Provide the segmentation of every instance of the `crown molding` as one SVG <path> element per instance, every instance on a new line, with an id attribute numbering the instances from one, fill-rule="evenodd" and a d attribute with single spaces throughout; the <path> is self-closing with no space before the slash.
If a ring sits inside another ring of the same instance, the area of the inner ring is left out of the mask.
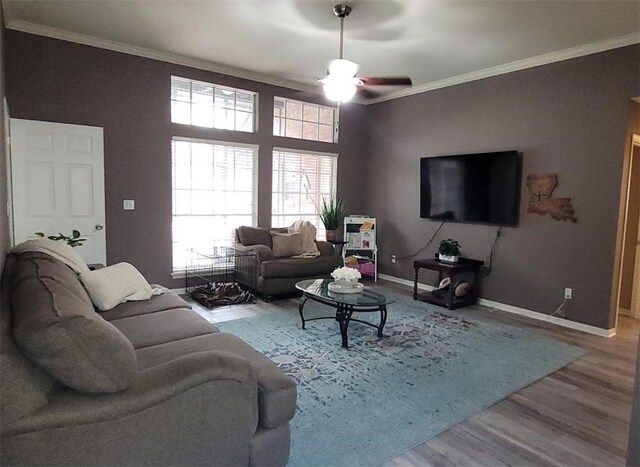
<path id="1" fill-rule="evenodd" d="M 272 85 L 284 87 L 296 90 L 310 92 L 310 85 L 291 80 L 275 77 L 269 74 L 251 71 L 178 54 L 163 52 L 87 35 L 71 32 L 64 30 L 20 20 L 9 20 L 5 26 L 9 29 L 66 41 L 141 57 L 189 67 L 213 72 Z"/>
<path id="2" fill-rule="evenodd" d="M 12 19 L 6 22 L 5 27 L 14 30 L 95 47 L 208 71 L 263 83 L 306 92 L 313 92 L 308 84 L 276 77 L 271 75 L 216 63 L 183 55 L 163 52 L 55 28 L 25 21 Z M 354 99 L 355 103 L 369 105 L 474 81 L 579 57 L 640 43 L 640 33 L 632 33 L 623 36 L 566 49 L 476 71 L 392 92 L 378 98 L 366 100 Z"/>
<path id="3" fill-rule="evenodd" d="M 439 89 L 526 69 L 589 55 L 635 44 L 640 43 L 640 33 L 633 33 L 622 36 L 541 55 L 459 75 L 401 90 L 395 91 L 375 99 L 371 99 L 365 102 L 368 105 Z"/>

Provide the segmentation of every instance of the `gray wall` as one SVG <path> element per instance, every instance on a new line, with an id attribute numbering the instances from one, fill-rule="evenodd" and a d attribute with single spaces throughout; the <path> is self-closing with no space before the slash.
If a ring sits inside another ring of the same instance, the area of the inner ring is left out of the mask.
<path id="1" fill-rule="evenodd" d="M 574 300 L 567 305 L 568 319 L 605 328 L 614 325 L 609 308 L 618 203 L 629 98 L 638 95 L 639 49 L 633 46 L 447 88 L 365 107 L 352 104 L 342 108 L 340 144 L 331 145 L 272 137 L 270 111 L 274 94 L 295 97 L 294 91 L 190 68 L 13 31 L 7 31 L 7 91 L 12 117 L 99 126 L 105 128 L 105 153 L 108 262 L 131 261 L 151 280 L 176 288 L 182 283 L 170 280 L 171 258 L 170 138 L 175 135 L 224 140 L 234 138 L 259 145 L 259 224 L 268 225 L 270 219 L 271 185 L 271 151 L 274 146 L 340 152 L 338 192 L 347 201 L 348 211 L 378 216 L 381 272 L 409 279 L 413 278 L 410 258 L 391 265 L 390 255 L 406 256 L 423 247 L 438 223 L 420 219 L 418 160 L 423 156 L 515 149 L 523 153 L 523 175 L 556 172 L 560 178 L 556 196 L 572 197 L 579 222 L 574 224 L 526 213 L 527 191 L 523 182 L 519 227 L 505 228 L 496 250 L 493 273 L 483 281 L 483 298 L 550 314 L 561 303 L 564 287 L 574 288 Z M 184 127 L 170 123 L 169 88 L 171 74 L 253 90 L 260 93 L 260 132 L 235 136 L 226 131 Z M 467 256 L 486 260 L 497 228 L 480 225 L 446 224 L 432 246 L 419 256 L 432 257 L 439 239 L 451 237 L 459 239 Z M 136 199 L 136 211 L 122 211 L 124 198 Z M 423 281 L 433 281 L 436 277 L 424 272 Z"/>
<path id="2" fill-rule="evenodd" d="M 639 95 L 639 47 L 632 46 L 376 104 L 367 108 L 368 134 L 366 211 L 378 217 L 381 269 L 383 273 L 408 279 L 413 276 L 411 259 L 391 264 L 390 255 L 410 255 L 423 246 L 439 224 L 419 217 L 419 157 L 484 152 L 515 149 L 523 154 L 523 178 L 519 226 L 505 229 L 497 247 L 492 274 L 483 283 L 482 296 L 487 299 L 544 313 L 551 313 L 561 304 L 565 287 L 573 288 L 574 299 L 566 307 L 569 319 L 604 328 L 613 328 L 610 301 L 619 198 L 629 99 Z M 578 223 L 554 221 L 549 217 L 526 213 L 528 194 L 525 182 L 526 174 L 558 173 L 559 183 L 554 196 L 572 198 Z M 440 239 L 452 237 L 460 241 L 464 255 L 479 259 L 487 259 L 497 227 L 446 223 L 431 247 L 419 257 L 432 257 Z M 435 276 L 425 272 L 422 280 L 433 283 Z"/>
<path id="3" fill-rule="evenodd" d="M 171 280 L 171 139 L 173 135 L 218 140 L 235 140 L 259 145 L 259 196 L 258 217 L 259 225 L 268 227 L 271 217 L 271 153 L 274 146 L 339 153 L 338 172 L 338 192 L 345 200 L 350 211 L 361 211 L 359 187 L 349 182 L 359 176 L 358 164 L 360 147 L 358 137 L 364 108 L 355 104 L 341 111 L 341 138 L 338 144 L 319 143 L 272 136 L 273 95 L 296 98 L 296 91 L 152 60 L 9 30 L 7 34 L 7 95 L 13 118 L 19 118 L 104 127 L 105 151 L 107 258 L 109 264 L 125 261 L 132 263 L 152 282 L 158 282 L 170 287 L 182 287 L 184 282 Z M 172 124 L 170 120 L 170 78 L 171 74 L 259 92 L 259 133 L 247 134 Z M 136 211 L 122 211 L 122 199 L 136 199 Z"/>

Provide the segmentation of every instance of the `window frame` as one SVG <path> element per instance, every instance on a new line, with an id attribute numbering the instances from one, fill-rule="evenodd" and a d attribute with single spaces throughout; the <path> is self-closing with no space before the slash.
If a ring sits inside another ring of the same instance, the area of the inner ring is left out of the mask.
<path id="1" fill-rule="evenodd" d="M 175 75 L 170 75 L 170 118 L 172 124 L 182 125 L 199 128 L 204 128 L 214 130 L 230 131 L 240 133 L 257 134 L 258 130 L 258 118 L 259 110 L 258 105 L 259 93 L 255 91 L 212 83 Z M 211 127 L 199 125 L 193 123 L 193 110 L 194 106 L 193 97 L 193 84 L 212 87 L 213 89 L 211 106 L 212 116 Z M 216 90 L 230 91 L 234 92 L 234 109 L 228 109 L 225 107 L 220 107 L 224 110 L 233 110 L 234 120 L 234 129 L 222 128 L 215 127 L 215 114 L 216 108 L 221 108 L 215 105 Z M 237 92 L 253 95 L 251 118 L 251 131 L 240 130 L 236 128 L 236 118 L 238 112 L 244 113 L 248 112 L 237 109 Z M 189 100 L 188 102 L 173 98 L 173 83 L 174 79 L 189 82 Z M 189 104 L 189 117 L 190 123 L 177 122 L 173 120 L 173 108 L 174 102 Z"/>
<path id="2" fill-rule="evenodd" d="M 273 182 L 273 177 L 275 168 L 274 159 L 275 152 L 288 153 L 321 157 L 327 157 L 332 159 L 331 191 L 330 196 L 335 197 L 337 192 L 338 161 L 339 157 L 339 153 L 334 153 L 300 149 L 277 147 L 273 147 L 271 161 L 272 163 L 271 178 Z M 317 212 L 310 213 L 280 214 L 274 214 L 274 195 L 279 194 L 284 194 L 284 191 L 275 191 L 275 188 L 272 182 L 271 192 L 271 202 L 272 204 L 270 220 L 273 228 L 273 221 L 274 217 L 291 215 L 319 217 Z M 319 223 L 322 227 L 322 222 L 320 219 Z"/>
<path id="3" fill-rule="evenodd" d="M 278 96 L 274 96 L 274 100 L 272 112 L 272 134 L 274 137 L 287 138 L 298 140 L 310 141 L 323 144 L 337 144 L 339 140 L 339 107 L 335 107 L 317 103 L 299 100 Z M 320 109 L 324 108 L 333 111 L 333 121 L 331 125 L 332 131 L 332 141 L 324 141 L 319 139 L 319 135 L 320 125 L 326 126 L 328 124 L 320 123 L 319 118 L 317 122 L 308 121 L 304 119 L 304 104 L 316 106 Z M 304 123 L 316 124 L 318 130 L 318 138 L 314 139 L 299 137 L 288 136 L 285 134 L 280 135 L 275 133 L 275 127 L 274 122 L 276 118 L 280 119 L 285 128 L 284 133 L 286 133 L 286 121 L 289 120 L 301 122 L 301 134 L 304 135 Z M 286 102 L 290 102 L 302 105 L 302 115 L 300 119 L 286 117 Z M 281 116 L 276 116 L 276 101 L 284 102 L 285 115 Z"/>
<path id="4" fill-rule="evenodd" d="M 213 140 L 200 138 L 183 137 L 174 135 L 171 140 L 172 147 L 171 154 L 172 159 L 171 164 L 171 217 L 173 226 L 174 212 L 174 183 L 173 142 L 181 142 L 213 145 L 230 146 L 238 148 L 246 148 L 254 151 L 253 158 L 252 191 L 252 205 L 251 222 L 252 226 L 257 226 L 259 197 L 258 190 L 259 166 L 259 145 L 255 144 L 230 141 Z M 173 279 L 180 279 L 186 277 L 187 269 L 187 265 L 183 265 L 178 267 L 174 264 L 173 253 L 174 238 L 172 227 L 171 244 L 171 275 Z M 197 217 L 201 215 L 181 215 L 179 217 Z M 221 216 L 219 213 L 205 216 Z M 194 272 L 200 271 L 200 268 L 194 268 Z M 218 269 L 214 268 L 214 272 Z"/>

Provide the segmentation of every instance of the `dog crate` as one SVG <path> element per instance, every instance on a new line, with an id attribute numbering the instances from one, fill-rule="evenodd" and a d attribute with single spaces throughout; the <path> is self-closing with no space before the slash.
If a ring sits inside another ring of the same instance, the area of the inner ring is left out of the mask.
<path id="1" fill-rule="evenodd" d="M 225 291 L 249 292 L 255 290 L 257 258 L 254 253 L 244 252 L 231 247 L 221 246 L 216 246 L 205 252 L 191 250 L 190 263 L 186 266 L 185 275 L 185 293 L 200 303 L 210 308 L 215 301 L 202 300 L 203 294 Z M 233 304 L 234 302 L 223 298 L 215 306 Z M 234 283 L 240 285 L 236 288 L 229 285 Z M 235 303 L 248 303 L 247 300 Z M 245 295 L 244 300 L 249 296 Z"/>

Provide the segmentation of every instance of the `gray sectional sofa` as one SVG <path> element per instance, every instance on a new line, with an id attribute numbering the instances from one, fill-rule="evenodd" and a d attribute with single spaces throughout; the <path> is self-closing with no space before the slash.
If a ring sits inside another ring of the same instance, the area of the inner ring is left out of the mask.
<path id="1" fill-rule="evenodd" d="M 328 277 L 333 270 L 344 265 L 342 257 L 336 254 L 334 246 L 330 242 L 316 240 L 316 245 L 321 254 L 313 258 L 301 258 L 275 257 L 272 248 L 272 242 L 271 231 L 283 233 L 287 232 L 287 228 L 276 228 L 270 229 L 246 226 L 235 229 L 235 247 L 238 251 L 255 254 L 256 258 L 255 276 L 249 285 L 267 300 L 279 295 L 290 294 L 296 292 L 295 283 L 307 279 Z"/>
<path id="2" fill-rule="evenodd" d="M 42 252 L 8 256 L 3 277 L 1 320 L 1 439 L 0 464 L 8 465 L 285 465 L 288 461 L 290 442 L 289 423 L 296 409 L 296 385 L 275 364 L 237 337 L 219 331 L 196 313 L 178 295 L 168 292 L 146 301 L 124 303 L 109 311 L 97 313 L 74 271 L 61 262 Z"/>

